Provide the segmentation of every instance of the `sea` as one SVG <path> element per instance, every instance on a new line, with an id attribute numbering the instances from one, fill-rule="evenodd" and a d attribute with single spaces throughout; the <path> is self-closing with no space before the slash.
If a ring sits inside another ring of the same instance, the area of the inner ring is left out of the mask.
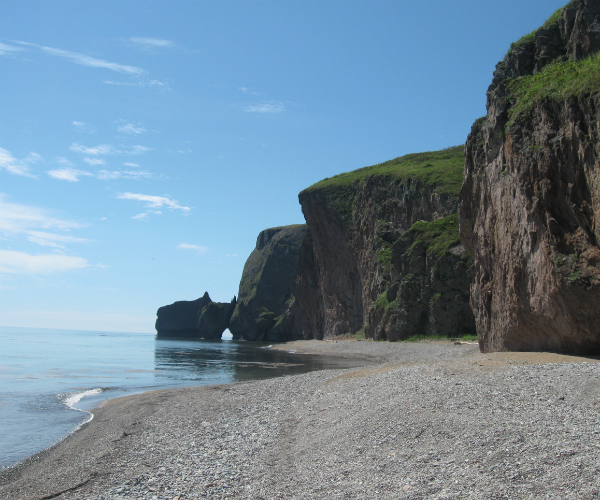
<path id="1" fill-rule="evenodd" d="M 8 327 L 0 327 L 0 469 L 7 468 L 53 445 L 93 418 L 89 411 L 107 399 L 152 390 L 199 385 L 219 384 L 297 374 L 316 370 L 346 368 L 366 365 L 368 361 L 349 358 L 309 355 L 270 349 L 270 344 L 228 340 L 205 341 L 201 340 L 175 340 L 157 339 L 154 334 Z"/>

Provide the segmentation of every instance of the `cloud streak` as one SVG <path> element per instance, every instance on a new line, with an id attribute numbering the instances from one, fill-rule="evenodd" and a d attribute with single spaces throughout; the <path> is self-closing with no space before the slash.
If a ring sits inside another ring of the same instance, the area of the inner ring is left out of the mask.
<path id="1" fill-rule="evenodd" d="M 84 243 L 90 241 L 85 239 L 63 234 L 58 234 L 50 231 L 67 231 L 84 227 L 88 224 L 81 224 L 76 222 L 59 219 L 49 215 L 47 211 L 33 207 L 6 202 L 0 193 L 0 233 L 6 237 L 24 236 L 27 241 L 43 246 L 65 249 L 64 244 L 73 243 Z"/>
<path id="2" fill-rule="evenodd" d="M 139 214 L 133 217 L 134 219 L 143 220 L 148 218 L 148 214 L 151 213 L 160 214 L 161 212 L 156 209 L 167 208 L 171 210 L 181 210 L 184 215 L 188 215 L 192 208 L 180 205 L 178 201 L 162 196 L 139 194 L 127 192 L 117 196 L 118 199 L 134 200 L 135 201 L 144 202 L 145 206 L 148 210 L 144 213 Z"/>
<path id="3" fill-rule="evenodd" d="M 191 244 L 186 243 L 182 243 L 177 246 L 178 249 L 187 250 L 192 250 L 197 251 L 200 253 L 204 253 L 208 251 L 208 247 Z"/>
<path id="4" fill-rule="evenodd" d="M 265 113 L 279 113 L 284 111 L 284 107 L 283 103 L 279 102 L 273 102 L 269 103 L 254 104 L 244 107 L 244 111 L 248 112 Z"/>
<path id="5" fill-rule="evenodd" d="M 146 79 L 142 79 L 134 82 L 122 82 L 110 80 L 104 80 L 103 83 L 105 84 L 118 86 L 137 87 L 155 87 L 159 88 L 163 90 L 171 90 L 169 84 L 155 79 L 151 80 Z"/>
<path id="6" fill-rule="evenodd" d="M 146 48 L 156 48 L 173 47 L 176 45 L 170 40 L 160 39 L 148 37 L 130 37 L 129 41 L 139 46 Z"/>
<path id="7" fill-rule="evenodd" d="M 152 148 L 139 145 L 132 146 L 127 150 L 120 150 L 109 144 L 101 144 L 97 146 L 89 147 L 81 145 L 77 143 L 74 143 L 68 148 L 72 151 L 87 155 L 130 155 L 128 156 L 140 155 L 152 150 Z"/>
<path id="8" fill-rule="evenodd" d="M 118 127 L 117 130 L 119 132 L 135 135 L 138 135 L 146 132 L 147 131 L 144 127 L 140 126 L 135 126 L 134 124 L 130 123 L 124 123 L 124 124 Z"/>
<path id="9" fill-rule="evenodd" d="M 81 257 L 63 255 L 59 254 L 50 254 L 34 255 L 19 251 L 5 250 L 0 250 L 0 274 L 46 274 L 84 268 L 90 266 L 87 260 Z"/>
<path id="10" fill-rule="evenodd" d="M 17 43 L 27 46 L 34 47 L 50 55 L 65 58 L 76 64 L 90 67 L 106 69 L 116 72 L 133 75 L 142 75 L 146 73 L 144 69 L 133 66 L 119 64 L 99 59 L 83 54 L 54 48 L 21 41 L 14 41 Z"/>
<path id="11" fill-rule="evenodd" d="M 37 177 L 29 171 L 28 164 L 34 163 L 40 160 L 41 158 L 37 153 L 31 153 L 28 157 L 23 160 L 18 160 L 12 156 L 12 155 L 7 149 L 0 148 L 0 169 L 6 170 L 10 174 L 23 176 L 33 178 Z"/>
<path id="12" fill-rule="evenodd" d="M 24 49 L 23 48 L 5 44 L 4 43 L 0 43 L 0 55 L 11 55 L 13 54 L 11 53 L 24 51 Z"/>
<path id="13" fill-rule="evenodd" d="M 148 179 L 157 177 L 152 173 L 147 171 L 139 170 L 129 171 L 131 170 L 119 171 L 100 170 L 99 172 L 95 173 L 90 172 L 68 167 L 64 167 L 56 170 L 52 170 L 47 172 L 49 176 L 57 180 L 72 182 L 78 182 L 81 177 L 92 177 L 101 180 L 130 179 L 136 180 L 144 178 Z"/>
<path id="14" fill-rule="evenodd" d="M 45 210 L 34 207 L 12 203 L 5 201 L 4 195 L 0 194 L 0 231 L 7 233 L 22 233 L 31 230 L 45 229 L 66 231 L 85 227 L 88 225 L 72 221 L 65 220 L 54 217 Z"/>

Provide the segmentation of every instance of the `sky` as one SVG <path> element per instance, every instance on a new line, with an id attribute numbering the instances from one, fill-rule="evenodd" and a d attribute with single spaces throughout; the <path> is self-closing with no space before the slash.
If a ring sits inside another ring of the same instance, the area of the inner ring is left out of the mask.
<path id="1" fill-rule="evenodd" d="M 495 66 L 515 40 L 540 26 L 565 0 L 411 0 L 145 1 L 127 0 L 0 0 L 0 303 L 0 325 L 89 330 L 153 332 L 157 308 L 178 300 L 194 300 L 208 291 L 214 301 L 230 301 L 237 292 L 244 264 L 262 229 L 305 222 L 296 196 L 301 190 L 326 177 L 415 152 L 430 151 L 464 143 L 474 120 L 485 114 L 485 94 Z"/>

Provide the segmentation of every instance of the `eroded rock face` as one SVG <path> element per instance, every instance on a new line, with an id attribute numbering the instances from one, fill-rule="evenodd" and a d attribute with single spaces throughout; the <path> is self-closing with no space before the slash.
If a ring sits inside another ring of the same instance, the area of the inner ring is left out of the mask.
<path id="1" fill-rule="evenodd" d="M 412 335 L 416 329 L 407 326 L 412 320 L 399 322 L 401 308 L 408 310 L 413 302 L 428 304 L 433 295 L 440 293 L 444 298 L 423 321 L 419 321 L 419 335 L 430 332 L 446 332 L 439 321 L 440 328 L 427 326 L 430 319 L 443 318 L 449 326 L 448 313 L 436 313 L 451 307 L 445 294 L 447 290 L 429 291 L 436 278 L 432 270 L 435 265 L 433 260 L 420 271 L 417 295 L 400 286 L 400 276 L 392 272 L 394 268 L 391 261 L 392 248 L 397 240 L 419 220 L 432 221 L 457 213 L 459 197 L 446 189 L 443 183 L 427 182 L 409 175 L 402 177 L 384 174 L 364 175 L 362 169 L 361 178 L 352 181 L 353 172 L 349 174 L 350 182 L 332 185 L 324 181 L 300 193 L 299 198 L 305 218 L 309 226 L 312 243 L 312 255 L 309 249 L 311 243 L 307 237 L 299 262 L 307 262 L 306 271 L 299 265 L 294 287 L 297 308 L 303 311 L 303 329 L 307 338 L 322 338 L 355 333 L 363 329 L 368 337 L 396 339 Z M 425 172 L 440 158 L 458 158 L 456 169 L 462 170 L 462 148 L 452 148 L 444 152 L 435 152 L 430 164 L 430 154 L 414 155 L 420 162 L 418 166 Z M 398 294 L 388 302 L 401 298 L 399 310 L 369 314 L 373 305 L 390 289 Z M 463 289 L 456 293 L 461 296 L 461 313 L 465 311 L 464 298 L 468 293 L 468 284 L 461 281 Z M 449 257 L 443 265 L 454 269 L 445 273 L 460 272 Z M 450 326 L 448 332 L 459 331 L 458 327 Z M 458 225 L 455 230 L 458 245 Z"/>
<path id="2" fill-rule="evenodd" d="M 542 72 L 551 61 L 580 60 L 600 49 L 600 0 L 576 0 L 567 5 L 555 22 L 537 31 L 528 43 L 517 44 L 498 65 L 488 92 L 487 115 L 475 123 L 467 141 L 464 183 L 460 195 L 461 242 L 475 257 L 475 278 L 471 290 L 471 303 L 475 316 L 481 349 L 485 352 L 501 350 L 546 350 L 563 352 L 600 354 L 600 255 L 598 225 L 600 218 L 600 100 L 598 96 L 600 85 L 563 98 L 542 98 L 523 115 L 516 115 L 517 96 L 511 94 L 511 79 Z"/>
<path id="3" fill-rule="evenodd" d="M 179 301 L 159 308 L 157 312 L 157 319 L 155 325 L 158 338 L 191 338 L 220 339 L 224 330 L 228 327 L 230 319 L 236 304 L 236 297 L 229 303 L 218 303 L 211 300 L 209 295 L 206 291 L 202 298 L 192 301 Z"/>
<path id="4" fill-rule="evenodd" d="M 377 340 L 397 341 L 413 336 L 433 336 L 456 337 L 475 334 L 475 321 L 469 305 L 469 289 L 474 272 L 473 260 L 458 241 L 458 218 L 456 214 L 431 222 L 420 222 L 395 241 L 392 248 L 391 263 L 392 285 L 378 297 L 369 309 L 367 326 L 369 336 Z"/>
<path id="5" fill-rule="evenodd" d="M 240 284 L 237 304 L 230 322 L 229 328 L 234 338 L 256 341 L 285 341 L 304 337 L 295 322 L 295 311 L 292 285 L 297 265 L 299 249 L 308 227 L 303 224 L 266 229 L 259 234 L 255 250 L 251 254 L 246 262 Z"/>

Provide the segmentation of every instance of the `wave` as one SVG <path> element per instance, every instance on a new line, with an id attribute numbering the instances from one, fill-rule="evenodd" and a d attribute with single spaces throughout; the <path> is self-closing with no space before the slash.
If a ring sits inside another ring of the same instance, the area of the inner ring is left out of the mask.
<path id="1" fill-rule="evenodd" d="M 88 416 L 85 421 L 80 423 L 75 430 L 78 430 L 80 427 L 89 422 L 93 419 L 93 414 L 89 411 L 84 410 L 74 407 L 82 398 L 95 395 L 102 393 L 106 389 L 100 388 L 91 389 L 77 392 L 73 393 L 69 393 L 59 394 L 58 397 L 67 408 L 84 413 Z"/>

